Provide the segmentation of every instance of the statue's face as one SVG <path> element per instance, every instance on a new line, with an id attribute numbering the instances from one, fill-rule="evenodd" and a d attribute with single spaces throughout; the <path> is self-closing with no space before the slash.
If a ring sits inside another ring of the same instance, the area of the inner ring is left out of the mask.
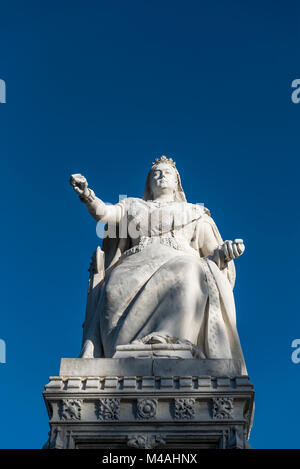
<path id="1" fill-rule="evenodd" d="M 160 163 L 152 169 L 150 181 L 151 189 L 153 196 L 154 197 L 158 196 L 162 194 L 173 193 L 177 188 L 177 176 L 175 171 L 173 167 L 169 164 L 164 163 Z"/>

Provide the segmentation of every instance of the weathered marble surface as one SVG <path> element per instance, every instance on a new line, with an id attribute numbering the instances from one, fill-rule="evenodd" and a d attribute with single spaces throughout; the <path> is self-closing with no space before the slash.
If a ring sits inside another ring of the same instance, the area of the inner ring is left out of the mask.
<path id="1" fill-rule="evenodd" d="M 138 343 L 140 344 L 121 345 L 116 347 L 116 351 L 112 358 L 128 358 L 132 357 L 137 358 L 160 358 L 179 359 L 183 359 L 198 358 L 198 351 L 197 347 L 193 348 L 192 344 L 148 344 Z"/>
<path id="2" fill-rule="evenodd" d="M 164 157 L 154 162 L 147 178 L 143 198 L 129 197 L 114 205 L 107 205 L 97 198 L 82 175 L 76 174 L 71 177 L 71 184 L 94 218 L 98 221 L 107 225 L 106 236 L 103 242 L 102 250 L 98 247 L 92 262 L 90 283 L 83 337 L 83 342 L 80 356 L 84 358 L 114 357 L 118 346 L 133 344 L 190 344 L 199 348 L 199 358 L 240 360 L 243 374 L 247 373 L 236 327 L 236 317 L 233 290 L 235 279 L 234 260 L 244 252 L 243 240 L 223 241 L 209 210 L 201 204 L 187 203 L 180 177 L 173 160 Z"/>
<path id="3" fill-rule="evenodd" d="M 209 376 L 237 376 L 241 375 L 242 371 L 241 363 L 237 360 L 225 359 L 210 359 L 202 360 L 190 358 L 191 359 L 182 359 L 144 358 L 140 359 L 136 358 L 119 358 L 97 359 L 81 359 L 63 358 L 61 361 L 59 376 L 94 376 L 98 377 L 111 376 L 154 376 L 169 377 L 182 375 Z"/>
<path id="4" fill-rule="evenodd" d="M 103 242 L 103 250 L 98 246 L 92 259 L 82 347 L 80 358 L 62 358 L 59 376 L 52 376 L 43 393 L 49 417 L 50 428 L 49 439 L 45 446 L 49 448 L 178 448 L 247 448 L 254 410 L 254 390 L 247 373 L 237 331 L 233 289 L 235 281 L 234 262 L 245 250 L 242 239 L 224 242 L 207 208 L 186 201 L 179 174 L 173 161 L 163 157 L 154 162 L 148 175 L 143 198 L 127 198 L 114 205 L 105 205 L 88 186 L 86 179 L 80 174 L 71 176 L 71 184 L 94 218 L 107 226 L 107 236 Z"/>
<path id="5" fill-rule="evenodd" d="M 254 391 L 248 376 L 235 374 L 238 364 L 229 360 L 165 359 L 147 359 L 125 358 L 121 359 L 62 359 L 59 377 L 51 377 L 43 393 L 49 415 L 50 437 L 47 446 L 53 448 L 124 448 L 128 447 L 151 448 L 247 448 L 250 429 L 252 424 Z"/>

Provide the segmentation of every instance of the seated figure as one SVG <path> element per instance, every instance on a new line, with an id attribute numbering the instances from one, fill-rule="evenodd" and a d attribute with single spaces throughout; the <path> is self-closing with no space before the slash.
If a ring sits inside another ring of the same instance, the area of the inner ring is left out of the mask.
<path id="1" fill-rule="evenodd" d="M 209 210 L 202 205 L 187 202 L 174 161 L 164 156 L 154 161 L 147 177 L 143 198 L 128 197 L 113 205 L 105 205 L 88 186 L 86 179 L 80 174 L 71 175 L 71 183 L 93 217 L 106 226 L 102 249 L 98 248 L 92 267 L 93 275 L 98 275 L 98 281 L 91 284 L 84 327 L 81 358 L 113 357 L 118 345 L 166 343 L 189 343 L 196 349 L 198 358 L 223 358 L 240 360 L 243 373 L 247 373 L 236 327 L 236 317 L 233 290 L 235 279 L 235 269 L 233 260 L 241 255 L 245 249 L 242 239 L 223 242 L 217 227 L 210 215 Z"/>

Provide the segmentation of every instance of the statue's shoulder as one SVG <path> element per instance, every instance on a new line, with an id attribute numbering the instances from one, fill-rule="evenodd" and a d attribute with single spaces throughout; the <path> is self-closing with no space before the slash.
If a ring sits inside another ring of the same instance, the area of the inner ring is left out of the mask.
<path id="1" fill-rule="evenodd" d="M 141 208 L 141 204 L 144 207 L 146 203 L 143 199 L 135 197 L 125 197 L 121 199 L 117 205 L 119 205 L 123 208 L 121 209 L 124 210 L 128 213 L 134 213 Z"/>
<path id="2" fill-rule="evenodd" d="M 134 197 L 123 197 L 119 200 L 118 204 L 120 204 L 124 206 L 129 206 L 135 203 L 137 203 L 137 201 L 142 200 Z"/>
<path id="3" fill-rule="evenodd" d="M 213 222 L 213 218 L 212 218 L 210 210 L 206 207 L 204 207 L 204 211 L 203 215 L 204 219 L 205 220 L 209 222 Z"/>
<path id="4" fill-rule="evenodd" d="M 202 203 L 198 203 L 192 204 L 194 203 L 185 202 L 186 205 L 194 210 L 201 216 L 207 217 L 211 217 L 211 213 L 209 209 Z"/>
<path id="5" fill-rule="evenodd" d="M 208 209 L 208 212 L 205 212 L 202 217 L 202 221 L 206 224 L 210 225 L 210 226 L 217 235 L 219 237 L 220 235 L 216 224 L 214 220 L 211 215 L 210 211 Z"/>
<path id="6" fill-rule="evenodd" d="M 205 215 L 206 215 L 211 218 L 211 214 L 210 210 L 206 207 L 204 205 L 204 211 Z"/>

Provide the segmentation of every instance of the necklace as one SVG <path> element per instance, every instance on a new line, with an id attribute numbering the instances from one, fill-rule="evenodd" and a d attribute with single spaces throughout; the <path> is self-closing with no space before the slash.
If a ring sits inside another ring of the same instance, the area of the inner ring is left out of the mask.
<path id="1" fill-rule="evenodd" d="M 173 203 L 176 201 L 171 201 L 161 200 L 163 201 L 157 200 L 150 200 L 150 202 L 158 205 L 167 204 Z"/>

